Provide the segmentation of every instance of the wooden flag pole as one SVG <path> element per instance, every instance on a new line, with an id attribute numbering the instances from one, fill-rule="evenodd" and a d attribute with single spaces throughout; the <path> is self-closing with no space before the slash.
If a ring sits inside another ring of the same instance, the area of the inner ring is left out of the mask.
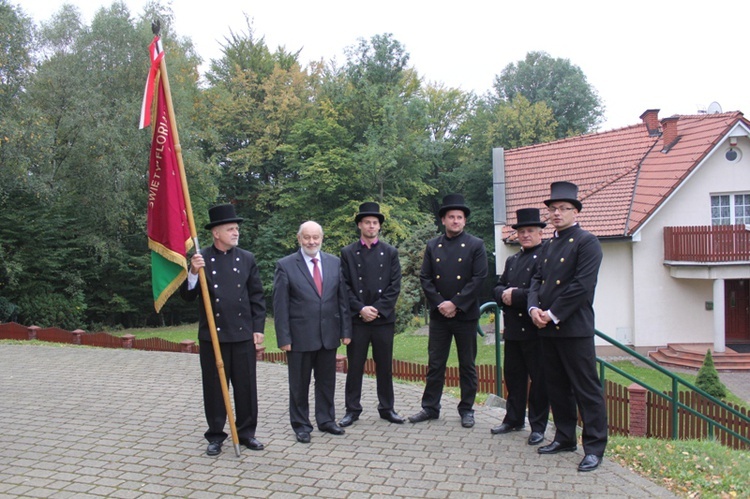
<path id="1" fill-rule="evenodd" d="M 204 268 L 199 268 L 199 280 L 201 288 L 201 294 L 208 324 L 224 401 L 231 431 L 231 435 L 236 456 L 241 457 L 239 440 L 233 410 L 229 396 L 227 381 L 215 322 Z M 194 242 L 196 252 L 200 251 L 195 223 L 192 210 L 188 186 L 181 152 L 181 148 L 172 101 L 165 60 L 163 57 L 160 62 L 160 71 L 166 97 L 166 104 L 170 119 L 174 146 L 178 163 L 190 232 L 192 238 Z M 151 25 L 155 35 L 159 36 L 159 25 L 155 23 Z"/>

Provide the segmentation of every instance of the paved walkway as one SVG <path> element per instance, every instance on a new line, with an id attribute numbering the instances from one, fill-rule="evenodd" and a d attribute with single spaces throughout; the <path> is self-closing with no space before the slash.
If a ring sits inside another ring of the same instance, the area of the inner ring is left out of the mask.
<path id="1" fill-rule="evenodd" d="M 526 441 L 527 432 L 492 437 L 488 429 L 502 420 L 502 408 L 478 407 L 474 429 L 462 429 L 455 408 L 458 400 L 445 396 L 441 419 L 420 424 L 393 425 L 377 418 L 374 379 L 365 379 L 362 418 L 339 437 L 314 431 L 311 445 L 297 444 L 288 422 L 287 366 L 261 362 L 258 366 L 261 419 L 257 435 L 267 446 L 263 452 L 244 450 L 238 459 L 229 444 L 218 458 L 206 457 L 198 355 L 52 345 L 0 344 L 0 498 L 33 497 L 79 498 L 98 497 L 177 497 L 200 498 L 233 497 L 325 497 L 348 498 L 385 497 L 537 497 L 544 498 L 613 497 L 675 497 L 668 491 L 606 459 L 601 468 L 588 474 L 575 471 L 583 451 L 541 457 Z M 396 383 L 397 410 L 405 417 L 419 410 L 421 386 Z M 338 375 L 337 404 L 343 405 L 343 375 Z"/>
<path id="2" fill-rule="evenodd" d="M 746 371 L 734 372 L 728 373 L 720 372 L 719 377 L 728 390 L 738 397 L 750 403 L 750 372 Z M 697 374 L 696 370 L 693 374 Z"/>

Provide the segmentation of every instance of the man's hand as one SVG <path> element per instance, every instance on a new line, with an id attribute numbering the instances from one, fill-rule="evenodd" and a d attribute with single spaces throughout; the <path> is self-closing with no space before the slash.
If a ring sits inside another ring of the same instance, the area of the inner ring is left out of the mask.
<path id="1" fill-rule="evenodd" d="M 359 313 L 360 316 L 364 322 L 370 322 L 378 317 L 378 311 L 375 307 L 371 306 L 364 306 Z"/>
<path id="2" fill-rule="evenodd" d="M 551 322 L 551 318 L 549 316 L 546 311 L 542 311 L 541 309 L 537 308 L 533 308 L 530 312 L 530 316 L 534 324 L 540 329 L 546 327 L 549 322 Z"/>
<path id="3" fill-rule="evenodd" d="M 518 289 L 514 287 L 512 288 L 508 288 L 503 291 L 501 298 L 504 305 L 511 306 L 512 302 L 512 291 L 516 289 Z"/>
<path id="4" fill-rule="evenodd" d="M 253 333 L 253 338 L 255 346 L 256 345 L 262 345 L 262 344 L 264 340 L 264 335 L 263 333 L 259 333 L 255 332 L 257 333 Z"/>
<path id="5" fill-rule="evenodd" d="M 351 340 L 351 338 L 342 338 L 341 341 L 342 344 L 345 345 L 346 345 L 350 344 Z"/>
<path id="6" fill-rule="evenodd" d="M 456 316 L 457 308 L 453 302 L 446 300 L 441 303 L 438 307 L 438 311 L 446 318 L 452 318 Z"/>
<path id="7" fill-rule="evenodd" d="M 291 344 L 286 345 L 280 346 L 280 350 L 284 351 L 286 352 L 291 351 Z"/>
<path id="8" fill-rule="evenodd" d="M 193 275 L 197 275 L 199 273 L 199 269 L 205 267 L 205 263 L 203 258 L 200 253 L 195 253 L 191 258 L 191 262 L 190 271 Z"/>

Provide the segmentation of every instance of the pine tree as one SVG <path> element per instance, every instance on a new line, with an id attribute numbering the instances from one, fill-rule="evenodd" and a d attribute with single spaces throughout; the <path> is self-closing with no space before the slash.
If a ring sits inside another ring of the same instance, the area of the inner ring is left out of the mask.
<path id="1" fill-rule="evenodd" d="M 720 381 L 718 373 L 715 367 L 710 348 L 705 357 L 702 365 L 698 372 L 695 384 L 699 388 L 703 390 L 710 395 L 717 398 L 722 399 L 727 396 L 727 390 L 724 384 Z"/>

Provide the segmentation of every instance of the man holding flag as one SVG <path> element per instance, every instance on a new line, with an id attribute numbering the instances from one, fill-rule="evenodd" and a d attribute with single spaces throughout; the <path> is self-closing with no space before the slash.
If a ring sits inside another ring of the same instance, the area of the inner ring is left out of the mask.
<path id="1" fill-rule="evenodd" d="M 140 129 L 149 126 L 152 111 L 155 119 L 149 167 L 147 232 L 152 256 L 152 284 L 156 313 L 179 287 L 184 300 L 194 300 L 200 293 L 203 303 L 200 313 L 199 337 L 205 411 L 209 429 L 204 433 L 208 443 L 207 454 L 213 456 L 219 454 L 227 435 L 224 431 L 228 413 L 232 412 L 227 379 L 233 385 L 236 416 L 228 418 L 236 455 L 240 457 L 240 443 L 253 450 L 261 450 L 265 446 L 255 438 L 257 419 L 256 344 L 262 343 L 265 320 L 265 303 L 257 265 L 253 254 L 237 248 L 241 218 L 237 217 L 233 205 L 220 205 L 209 210 L 210 223 L 205 227 L 213 233 L 213 245 L 200 252 L 175 121 L 163 52 L 158 34 L 159 22 L 152 25 L 155 37 L 149 48 L 151 67 L 147 81 L 141 110 Z M 191 270 L 187 279 L 187 253 L 194 245 L 197 251 L 191 259 Z"/>
<path id="2" fill-rule="evenodd" d="M 197 285 L 199 269 L 205 267 L 209 291 L 227 379 L 233 387 L 237 430 L 240 443 L 252 450 L 262 450 L 265 446 L 255 438 L 258 412 L 256 370 L 256 345 L 262 344 L 264 337 L 265 305 L 259 271 L 253 254 L 237 247 L 239 239 L 239 224 L 244 220 L 236 216 L 233 204 L 216 205 L 209 210 L 210 223 L 205 226 L 213 234 L 213 245 L 194 255 L 191 259 L 191 270 L 180 294 L 188 301 L 195 299 L 200 290 Z M 205 310 L 202 306 L 200 313 L 199 338 L 205 410 L 208 426 L 205 436 L 208 442 L 207 455 L 218 455 L 227 436 L 224 430 L 227 414 L 224 402 Z"/>

